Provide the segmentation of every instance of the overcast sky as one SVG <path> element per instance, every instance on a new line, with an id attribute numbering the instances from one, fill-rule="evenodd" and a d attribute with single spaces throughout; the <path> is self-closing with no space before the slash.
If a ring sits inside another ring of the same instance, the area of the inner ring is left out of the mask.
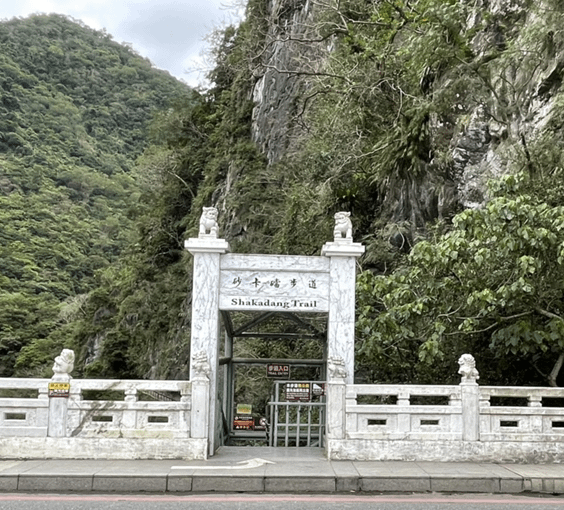
<path id="1" fill-rule="evenodd" d="M 202 54 L 207 46 L 204 39 L 213 29 L 236 21 L 238 0 L 0 0 L 0 18 L 25 17 L 34 13 L 56 13 L 68 15 L 81 21 L 92 28 L 100 30 L 104 28 L 118 43 L 127 42 L 139 54 L 148 58 L 156 67 L 167 70 L 174 76 L 194 86 L 202 82 L 202 76 L 197 70 L 203 67 Z"/>

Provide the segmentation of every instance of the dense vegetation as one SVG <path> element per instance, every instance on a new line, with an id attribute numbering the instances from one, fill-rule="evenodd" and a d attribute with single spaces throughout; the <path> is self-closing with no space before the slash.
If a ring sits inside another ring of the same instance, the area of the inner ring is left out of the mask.
<path id="1" fill-rule="evenodd" d="M 150 63 L 125 46 L 115 43 L 108 34 L 92 30 L 74 20 L 59 15 L 39 16 L 0 22 L 0 269 L 0 350 L 2 375 L 34 373 L 37 367 L 49 362 L 62 345 L 71 341 L 73 320 L 82 314 L 87 293 L 97 287 L 96 273 L 114 262 L 130 241 L 143 184 L 133 171 L 135 162 L 146 146 L 147 124 L 154 112 L 168 106 L 173 98 L 188 93 L 188 88 L 165 73 L 152 68 Z"/>
<path id="2" fill-rule="evenodd" d="M 368 245 L 358 286 L 358 377 L 370 382 L 450 381 L 456 374 L 456 359 L 465 351 L 476 355 L 483 383 L 558 384 L 564 349 L 564 297 L 562 292 L 563 142 L 564 97 L 562 93 L 563 12 L 561 0 L 519 1 L 513 9 L 455 0 L 309 1 L 312 11 L 299 38 L 286 30 L 294 13 L 306 3 L 281 0 L 275 13 L 261 0 L 249 0 L 245 22 L 213 34 L 216 68 L 209 74 L 213 86 L 205 93 L 192 92 L 155 117 L 150 134 L 151 143 L 134 166 L 104 175 L 121 178 L 120 194 L 134 174 L 140 201 L 126 201 L 137 228 L 126 252 L 116 261 L 107 256 L 86 275 L 97 278 L 94 290 L 80 288 L 57 297 L 53 305 L 73 296 L 65 308 L 69 322 L 44 340 L 75 347 L 81 360 L 79 371 L 89 375 L 149 377 L 188 377 L 190 259 L 183 252 L 183 239 L 193 235 L 202 206 L 214 204 L 220 210 L 222 231 L 234 251 L 315 254 L 331 236 L 333 212 L 352 210 L 357 239 Z M 260 76 L 273 65 L 267 56 L 285 45 L 298 47 L 291 68 L 276 71 L 296 81 L 288 149 L 283 159 L 270 164 L 253 141 L 253 89 Z M 460 149 L 473 132 L 486 140 L 478 150 L 489 151 L 492 163 L 481 176 L 485 182 L 488 172 L 498 179 L 478 199 L 482 207 L 464 211 L 458 194 L 474 156 Z M 42 366 L 41 350 L 28 348 L 19 355 L 20 373 Z M 52 317 L 37 308 L 37 331 L 45 317 Z M 47 171 L 40 161 L 31 181 Z M 18 158 L 31 158 L 20 145 Z M 55 182 L 54 189 L 75 189 Z M 30 272 L 29 286 L 38 281 Z M 78 99 L 74 107 L 83 115 Z"/>
<path id="3" fill-rule="evenodd" d="M 530 381 L 556 386 L 564 359 L 563 273 L 564 255 L 564 208 L 541 201 L 525 188 L 526 176 L 509 176 L 492 192 L 493 196 L 483 209 L 465 211 L 454 217 L 452 229 L 415 245 L 403 267 L 388 277 L 375 276 L 367 271 L 360 276 L 358 288 L 361 304 L 358 321 L 359 336 L 364 339 L 361 354 L 366 360 L 377 361 L 386 378 L 400 378 L 406 382 L 415 379 L 434 380 L 438 366 L 445 370 L 461 352 L 473 352 L 482 370 L 482 378 L 510 385 Z"/>

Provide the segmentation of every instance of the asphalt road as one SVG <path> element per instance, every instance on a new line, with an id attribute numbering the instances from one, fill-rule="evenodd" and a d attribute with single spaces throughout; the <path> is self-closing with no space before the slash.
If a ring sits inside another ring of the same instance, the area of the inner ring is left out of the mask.
<path id="1" fill-rule="evenodd" d="M 465 510 L 476 508 L 483 510 L 548 510 L 552 508 L 564 508 L 564 496 L 551 496 L 541 497 L 535 496 L 489 495 L 448 495 L 428 494 L 408 496 L 372 495 L 300 495 L 191 495 L 187 496 L 149 495 L 52 495 L 0 494 L 0 510 L 178 510 L 182 509 L 199 510 L 355 510 Z"/>

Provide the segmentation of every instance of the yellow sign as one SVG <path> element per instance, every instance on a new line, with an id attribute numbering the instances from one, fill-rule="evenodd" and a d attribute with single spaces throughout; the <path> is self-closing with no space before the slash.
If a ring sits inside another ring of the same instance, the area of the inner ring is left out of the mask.
<path id="1" fill-rule="evenodd" d="M 54 382 L 48 383 L 48 393 L 49 397 L 68 397 L 70 390 L 70 383 Z"/>

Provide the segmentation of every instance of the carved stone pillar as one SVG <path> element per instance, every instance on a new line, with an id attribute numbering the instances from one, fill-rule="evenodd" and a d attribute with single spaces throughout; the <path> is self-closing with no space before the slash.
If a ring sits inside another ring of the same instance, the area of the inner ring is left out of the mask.
<path id="1" fill-rule="evenodd" d="M 364 253 L 366 247 L 352 241 L 352 228 L 347 213 L 338 213 L 334 216 L 336 220 L 334 242 L 327 242 L 322 249 L 322 256 L 330 257 L 330 281 L 329 302 L 328 345 L 327 354 L 328 358 L 341 358 L 344 362 L 344 367 L 346 374 L 345 383 L 354 383 L 354 351 L 356 259 Z"/>
<path id="2" fill-rule="evenodd" d="M 217 446 L 215 434 L 218 407 L 217 402 L 218 345 L 219 339 L 219 295 L 220 273 L 220 256 L 228 251 L 229 245 L 225 240 L 217 238 L 217 211 L 212 208 L 204 208 L 204 213 L 200 222 L 200 232 L 198 238 L 191 238 L 185 242 L 185 248 L 194 256 L 192 298 L 191 337 L 191 365 L 190 376 L 191 380 L 198 375 L 198 370 L 194 367 L 196 353 L 205 353 L 210 368 L 209 381 L 208 432 L 209 452 L 212 456 Z"/>
<path id="3" fill-rule="evenodd" d="M 344 439 L 346 428 L 346 388 L 345 379 L 347 374 L 344 368 L 344 364 L 342 358 L 329 358 L 327 362 L 328 366 L 327 397 L 327 439 Z"/>
<path id="4" fill-rule="evenodd" d="M 206 354 L 203 350 L 194 354 L 194 361 L 192 367 L 191 382 L 192 386 L 191 405 L 191 438 L 208 438 L 209 417 L 210 395 L 209 391 L 211 368 Z"/>

